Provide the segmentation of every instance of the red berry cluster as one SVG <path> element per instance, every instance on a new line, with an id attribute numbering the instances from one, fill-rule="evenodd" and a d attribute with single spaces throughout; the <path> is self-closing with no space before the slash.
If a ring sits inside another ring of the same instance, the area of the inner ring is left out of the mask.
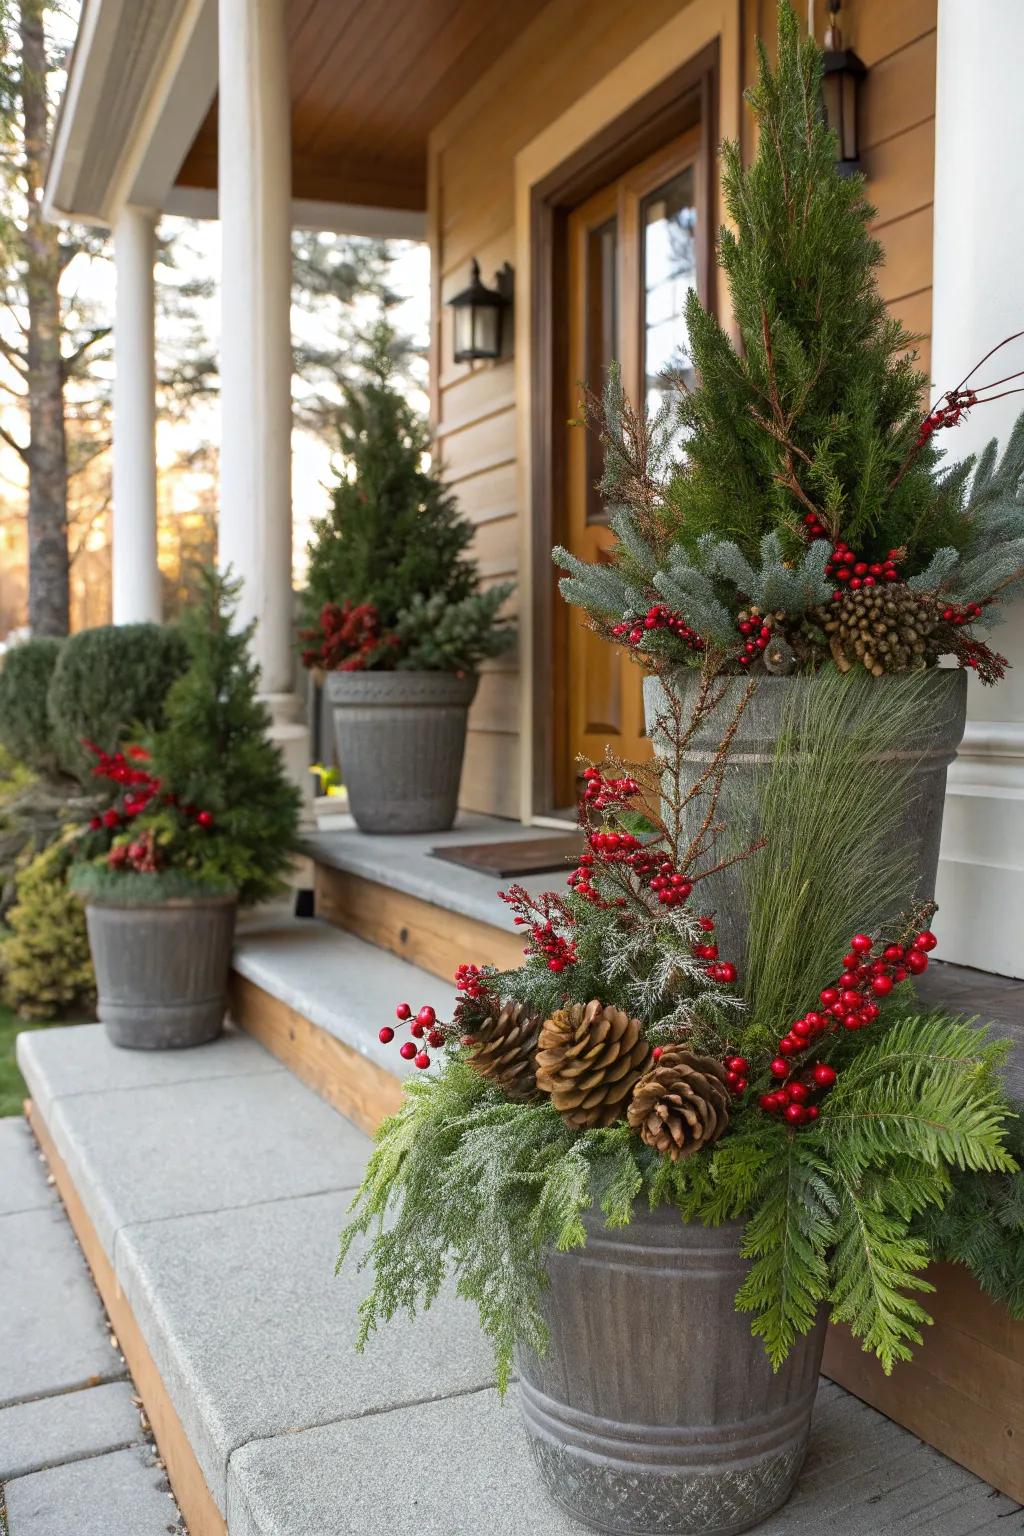
<path id="1" fill-rule="evenodd" d="M 300 632 L 299 639 L 313 643 L 301 653 L 303 665 L 309 668 L 319 667 L 326 671 L 352 671 L 366 669 L 376 659 L 378 652 L 399 645 L 398 637 L 382 632 L 379 612 L 374 605 L 367 603 L 355 605 L 348 599 L 342 604 L 326 602 L 320 612 L 316 626 Z"/>
<path id="2" fill-rule="evenodd" d="M 942 611 L 941 617 L 943 621 L 955 627 L 960 627 L 971 623 L 980 618 L 983 612 L 982 606 L 973 602 L 964 607 L 948 606 Z"/>
<path id="3" fill-rule="evenodd" d="M 559 927 L 571 927 L 571 913 L 557 893 L 549 892 L 535 898 L 522 885 L 513 885 L 506 891 L 497 891 L 498 897 L 512 907 L 516 914 L 512 920 L 516 925 L 529 927 L 531 942 L 523 950 L 527 956 L 535 954 L 545 957 L 549 970 L 558 973 L 576 962 L 578 957 L 574 941 L 559 931 Z"/>
<path id="4" fill-rule="evenodd" d="M 474 964 L 463 963 L 458 966 L 455 976 L 455 985 L 457 990 L 473 1000 L 480 1000 L 489 995 L 489 991 L 485 974 L 481 968 Z"/>
<path id="5" fill-rule="evenodd" d="M 830 538 L 830 532 L 817 513 L 812 511 L 807 513 L 803 519 L 806 539 L 810 542 Z"/>
<path id="6" fill-rule="evenodd" d="M 771 1075 L 781 1081 L 776 1089 L 760 1096 L 760 1107 L 769 1113 L 782 1113 L 789 1123 L 798 1126 L 817 1119 L 817 1106 L 808 1102 L 816 1089 L 829 1089 L 836 1080 L 835 1070 L 826 1063 L 798 1064 L 792 1060 L 813 1048 L 820 1036 L 842 1029 L 853 1031 L 869 1026 L 880 1014 L 878 1001 L 891 993 L 895 984 L 927 970 L 929 953 L 938 942 L 928 929 L 916 933 L 907 945 L 894 943 L 886 946 L 881 955 L 872 958 L 875 941 L 865 933 L 855 934 L 843 962 L 843 973 L 819 993 L 820 1008 L 813 1009 L 794 1022 L 778 1044 L 779 1055 L 770 1064 Z"/>
<path id="7" fill-rule="evenodd" d="M 94 743 L 84 739 L 82 745 L 98 759 L 91 770 L 93 776 L 123 787 L 120 809 L 112 807 L 90 819 L 90 830 L 114 830 L 126 820 L 133 819 L 147 809 L 160 789 L 160 781 L 147 770 L 136 765 L 149 760 L 149 754 L 142 746 L 131 746 L 124 752 L 106 753 Z"/>
<path id="8" fill-rule="evenodd" d="M 445 1033 L 437 1024 L 435 1009 L 429 1005 L 425 1005 L 413 1016 L 410 1004 L 402 1002 L 396 1008 L 396 1017 L 402 1024 L 412 1019 L 409 1030 L 413 1038 L 402 1043 L 399 1048 L 399 1055 L 406 1060 L 412 1060 L 418 1069 L 425 1070 L 432 1063 L 426 1047 L 438 1049 L 445 1043 Z M 386 1045 L 394 1040 L 396 1031 L 391 1026 L 384 1026 L 379 1031 L 379 1040 Z"/>
<path id="9" fill-rule="evenodd" d="M 153 832 L 148 828 L 137 838 L 130 843 L 123 843 L 112 847 L 107 857 L 109 867 L 115 869 L 129 870 L 135 873 L 154 873 L 162 867 L 163 860 Z"/>
<path id="10" fill-rule="evenodd" d="M 737 979 L 737 967 L 730 961 L 722 961 L 718 960 L 719 950 L 717 943 L 709 940 L 693 946 L 692 952 L 695 957 L 710 962 L 706 967 L 706 973 L 712 981 L 732 985 Z M 714 929 L 714 920 L 707 916 L 699 918 L 699 925 L 704 932 L 711 933 Z"/>
<path id="11" fill-rule="evenodd" d="M 937 406 L 922 422 L 918 430 L 917 447 L 922 447 L 936 430 L 957 426 L 966 412 L 979 402 L 975 390 L 967 388 L 949 391 L 943 398 L 943 403 Z"/>
<path id="12" fill-rule="evenodd" d="M 880 582 L 891 583 L 902 580 L 898 567 L 903 553 L 898 549 L 890 550 L 884 560 L 869 563 L 856 554 L 846 543 L 840 540 L 835 545 L 833 553 L 825 567 L 825 574 L 834 578 L 841 586 L 833 595 L 834 601 L 841 597 L 843 587 L 856 591 L 863 587 L 872 587 Z"/>
<path id="13" fill-rule="evenodd" d="M 640 794 L 640 786 L 634 778 L 628 776 L 617 778 L 606 778 L 596 766 L 591 765 L 584 770 L 583 775 L 585 786 L 581 799 L 584 808 L 602 811 L 612 807 L 622 805 Z"/>
<path id="14" fill-rule="evenodd" d="M 652 631 L 665 630 L 681 641 L 691 650 L 700 651 L 704 649 L 704 640 L 687 625 L 682 615 L 669 609 L 664 604 L 654 604 L 642 618 L 628 617 L 613 626 L 611 632 L 614 637 L 625 640 L 632 648 L 640 647 Z"/>
<path id="15" fill-rule="evenodd" d="M 772 628 L 759 618 L 750 619 L 738 618 L 737 623 L 738 630 L 745 638 L 744 646 L 735 658 L 740 666 L 748 666 L 757 659 L 758 655 L 766 649 L 772 638 Z"/>

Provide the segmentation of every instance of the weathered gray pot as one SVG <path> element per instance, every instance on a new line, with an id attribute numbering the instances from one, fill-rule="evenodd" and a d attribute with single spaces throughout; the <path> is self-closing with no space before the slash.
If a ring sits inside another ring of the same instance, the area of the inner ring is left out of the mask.
<path id="1" fill-rule="evenodd" d="M 900 915 L 912 904 L 934 898 L 947 771 L 964 734 L 968 677 L 963 669 L 934 669 L 919 678 L 925 692 L 914 733 L 891 758 L 873 757 L 872 764 L 888 760 L 912 772 L 912 785 L 897 836 L 907 855 L 910 872 L 906 890 L 894 892 L 891 918 Z M 719 820 L 725 824 L 730 838 L 715 851 L 720 856 L 757 839 L 756 778 L 764 774 L 774 758 L 781 724 L 800 691 L 813 690 L 817 678 L 762 678 L 741 718 L 732 743 L 719 804 Z M 722 956 L 741 964 L 746 950 L 747 912 L 742 865 L 737 864 L 701 882 L 701 910 L 716 913 L 716 936 Z M 683 757 L 686 779 L 697 778 L 712 760 L 747 686 L 747 678 L 730 679 L 720 707 L 696 730 Z M 666 700 L 661 681 L 656 676 L 644 679 L 645 722 L 656 753 L 665 753 L 658 722 L 665 718 Z M 669 682 L 682 700 L 685 721 L 692 719 L 701 685 L 698 672 L 682 669 Z M 880 716 L 885 713 L 887 694 L 904 681 L 897 676 L 870 681 L 870 697 Z M 707 808 L 699 796 L 691 807 L 692 830 L 696 833 Z"/>
<path id="2" fill-rule="evenodd" d="M 98 1016 L 113 1044 L 130 1049 L 157 1050 L 198 1046 L 216 1038 L 222 1032 L 237 904 L 234 895 L 145 905 L 120 906 L 90 899 L 86 906 L 87 925 L 98 990 Z"/>
<path id="3" fill-rule="evenodd" d="M 394 833 L 441 831 L 451 827 L 456 814 L 466 733 L 467 713 L 477 688 L 477 675 L 457 676 L 451 673 L 399 671 L 389 673 L 359 672 L 327 674 L 326 685 L 332 706 L 337 751 L 351 812 L 363 832 Z"/>
<path id="4" fill-rule="evenodd" d="M 813 1331 L 798 1342 L 782 1369 L 774 1375 L 760 1343 L 750 1333 L 750 1316 L 736 1313 L 733 1300 L 749 1266 L 740 1256 L 741 1222 L 713 1228 L 684 1224 L 675 1208 L 642 1205 L 627 1228 L 607 1229 L 597 1211 L 587 1217 L 587 1247 L 549 1257 L 550 1288 L 543 1304 L 552 1339 L 545 1358 L 520 1350 L 520 1403 L 536 1461 L 550 1495 L 573 1515 L 598 1530 L 642 1536 L 730 1536 L 762 1521 L 789 1497 L 804 1459 L 825 1334 L 824 1311 Z"/>

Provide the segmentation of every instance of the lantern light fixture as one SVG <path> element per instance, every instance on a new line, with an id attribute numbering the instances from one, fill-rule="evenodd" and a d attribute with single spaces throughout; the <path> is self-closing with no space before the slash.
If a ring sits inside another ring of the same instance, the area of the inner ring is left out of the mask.
<path id="1" fill-rule="evenodd" d="M 512 306 L 513 270 L 507 262 L 496 275 L 494 289 L 489 288 L 481 281 L 479 262 L 474 257 L 471 267 L 471 280 L 469 286 L 452 297 L 447 303 L 453 312 L 453 349 L 455 362 L 494 361 L 503 357 L 503 335 L 505 314 Z"/>
<path id="2" fill-rule="evenodd" d="M 838 143 L 837 169 L 841 176 L 849 176 L 861 170 L 858 136 L 859 128 L 859 94 L 861 82 L 867 74 L 867 67 L 853 50 L 844 47 L 838 17 L 842 0 L 829 0 L 830 23 L 825 38 L 822 90 L 824 115 L 827 125 L 836 132 Z"/>

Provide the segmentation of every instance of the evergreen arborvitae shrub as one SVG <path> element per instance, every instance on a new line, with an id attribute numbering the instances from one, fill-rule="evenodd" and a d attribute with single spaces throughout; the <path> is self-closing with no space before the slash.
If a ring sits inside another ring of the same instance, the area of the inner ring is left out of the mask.
<path id="1" fill-rule="evenodd" d="M 64 641 L 53 637 L 36 637 L 10 648 L 0 666 L 0 743 L 13 758 L 38 771 L 52 769 L 55 762 L 55 751 L 47 704 L 48 690 Z"/>
<path id="2" fill-rule="evenodd" d="M 466 552 L 473 535 L 473 526 L 460 517 L 454 497 L 430 461 L 431 445 L 427 424 L 394 383 L 390 329 L 384 322 L 375 329 L 365 361 L 366 382 L 346 386 L 340 449 L 343 465 L 329 517 L 314 522 L 309 550 L 308 595 L 313 618 L 324 603 L 346 600 L 376 607 L 383 629 L 390 630 L 412 599 L 442 593 L 449 603 L 459 602 L 476 590 L 477 572 Z"/>
<path id="3" fill-rule="evenodd" d="M 232 628 L 240 583 L 210 570 L 204 574 L 200 600 L 183 615 L 182 632 L 187 647 L 188 667 L 166 695 L 164 727 L 151 738 L 151 769 L 163 788 L 159 802 L 133 822 L 133 840 L 152 830 L 159 849 L 161 867 L 177 876 L 191 876 L 202 885 L 234 888 L 242 905 L 263 901 L 278 891 L 297 845 L 300 792 L 288 780 L 279 750 L 269 738 L 270 714 L 257 695 L 259 673 L 248 652 L 252 629 Z M 110 877 L 107 887 L 139 877 L 105 870 Z"/>
<path id="4" fill-rule="evenodd" d="M 164 704 L 169 688 L 182 673 L 189 657 L 185 639 L 177 627 L 143 623 L 119 626 L 102 626 L 82 631 L 65 641 L 50 683 L 47 706 L 55 746 L 61 767 L 83 782 L 89 781 L 95 759 L 81 746 L 84 739 L 109 752 L 130 735 L 162 725 Z"/>
<path id="5" fill-rule="evenodd" d="M 371 609 L 384 642 L 357 663 L 363 668 L 472 671 L 484 657 L 498 655 L 514 641 L 512 627 L 497 616 L 513 587 L 506 583 L 481 592 L 477 566 L 467 553 L 475 529 L 461 514 L 432 457 L 428 424 L 393 382 L 393 332 L 384 321 L 374 331 L 365 363 L 365 382 L 346 387 L 340 448 L 343 464 L 330 516 L 314 522 L 310 545 L 306 607 L 309 620 L 320 627 L 304 632 L 303 639 L 320 645 L 341 605 Z"/>
<path id="6" fill-rule="evenodd" d="M 48 1019 L 70 1012 L 88 1013 L 95 998 L 95 983 L 89 948 L 84 909 L 68 885 L 67 877 L 73 843 L 66 837 L 41 851 L 17 875 L 17 900 L 7 915 L 8 932 L 0 942 L 0 976 L 5 1002 L 25 1019 Z"/>

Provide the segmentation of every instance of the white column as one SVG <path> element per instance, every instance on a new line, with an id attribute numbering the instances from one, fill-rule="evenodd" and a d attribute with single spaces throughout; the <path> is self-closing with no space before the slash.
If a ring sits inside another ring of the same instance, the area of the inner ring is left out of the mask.
<path id="1" fill-rule="evenodd" d="M 295 647 L 292 606 L 291 453 L 291 150 L 285 0 L 219 0 L 219 212 L 222 234 L 221 438 L 219 562 L 243 579 L 240 621 L 257 620 L 253 652 L 261 670 L 263 694 L 274 718 L 274 734 L 304 789 L 309 783 L 306 728 L 295 722 L 300 703 L 293 691 Z"/>
<path id="2" fill-rule="evenodd" d="M 1024 285 L 1020 254 L 1024 248 L 1024 160 L 1017 150 L 1024 132 L 1024 99 L 1019 66 L 1024 54 L 1024 4 L 1019 0 L 938 0 L 938 36 L 932 350 L 933 397 L 956 385 L 991 347 L 1024 326 Z M 1024 911 L 1024 601 L 1006 610 L 1007 623 L 991 632 L 991 643 L 1013 661 L 1013 670 L 995 688 L 985 688 L 971 677 L 965 745 L 950 772 L 937 897 L 942 907 L 937 923 L 943 958 L 1006 974 L 1024 976 L 1021 924 Z M 993 436 L 1003 442 L 1024 404 L 1024 395 L 1014 395 L 974 411 L 966 423 L 942 436 L 950 459 L 978 451 Z M 998 378 L 1024 366 L 1024 338 L 995 356 L 971 383 Z"/>
<path id="3" fill-rule="evenodd" d="M 149 210 L 126 205 L 118 216 L 114 229 L 116 288 L 114 340 L 112 606 L 114 624 L 161 619 L 161 591 L 157 560 L 155 425 L 154 279 L 155 217 Z"/>

